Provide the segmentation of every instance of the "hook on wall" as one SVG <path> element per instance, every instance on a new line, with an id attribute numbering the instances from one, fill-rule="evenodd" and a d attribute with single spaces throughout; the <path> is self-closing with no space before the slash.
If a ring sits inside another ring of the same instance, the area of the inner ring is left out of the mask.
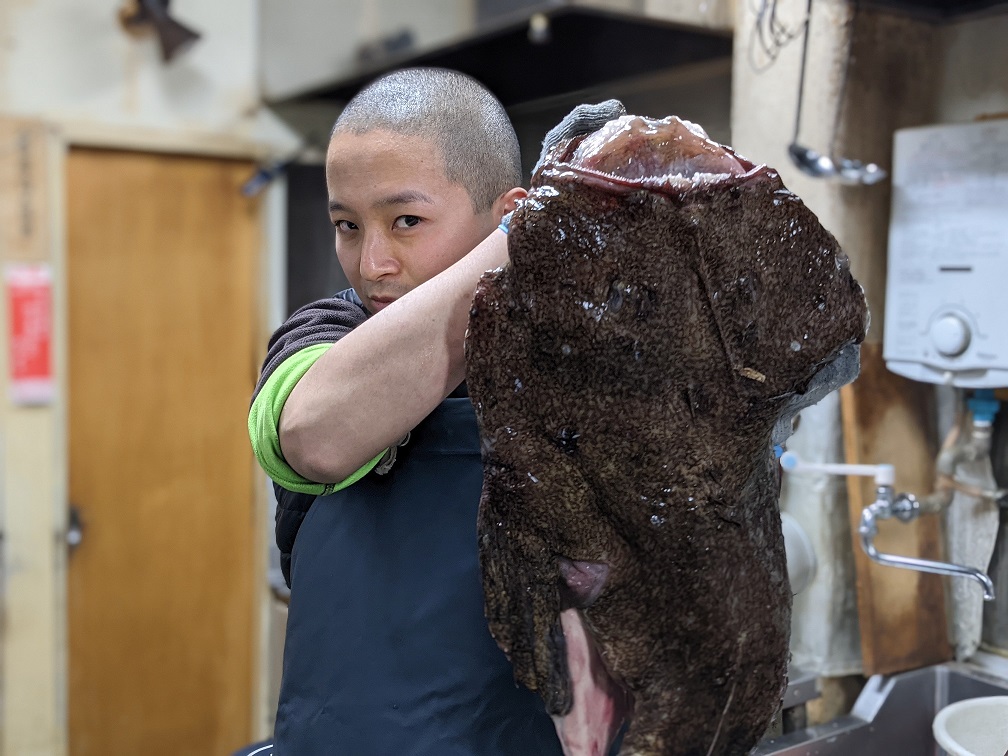
<path id="1" fill-rule="evenodd" d="M 127 31 L 141 33 L 152 29 L 158 37 L 163 61 L 167 63 L 201 38 L 200 33 L 175 20 L 169 13 L 170 0 L 131 0 L 119 12 L 119 18 L 122 25 Z"/>

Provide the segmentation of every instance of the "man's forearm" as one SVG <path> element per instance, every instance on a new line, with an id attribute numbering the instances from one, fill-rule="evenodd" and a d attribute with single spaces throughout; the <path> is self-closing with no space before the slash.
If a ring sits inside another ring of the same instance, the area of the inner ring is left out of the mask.
<path id="1" fill-rule="evenodd" d="M 345 479 L 384 449 L 398 442 L 442 401 L 465 378 L 464 337 L 473 294 L 482 273 L 507 263 L 507 236 L 497 230 L 458 263 L 391 304 L 337 342 L 303 376 L 286 400 L 279 424 L 280 444 L 288 464 L 306 478 L 325 484 Z"/>

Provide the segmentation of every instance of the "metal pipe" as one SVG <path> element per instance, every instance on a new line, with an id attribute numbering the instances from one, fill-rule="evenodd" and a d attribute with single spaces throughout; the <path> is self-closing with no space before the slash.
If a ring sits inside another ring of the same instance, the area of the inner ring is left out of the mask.
<path id="1" fill-rule="evenodd" d="M 984 606 L 982 624 L 982 647 L 995 652 L 1001 656 L 1008 656 L 1008 600 L 1005 596 L 1008 585 L 1008 500 L 1002 500 L 999 521 L 999 528 L 993 555 L 988 568 L 994 582 L 1001 594 L 1000 601 Z M 1008 483 L 1008 415 L 1000 412 L 992 428 L 991 454 L 994 479 L 1000 484 Z"/>

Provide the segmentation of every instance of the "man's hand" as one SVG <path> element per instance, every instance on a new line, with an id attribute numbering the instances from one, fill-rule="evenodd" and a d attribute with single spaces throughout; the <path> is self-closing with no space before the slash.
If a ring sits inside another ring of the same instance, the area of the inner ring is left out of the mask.
<path id="1" fill-rule="evenodd" d="M 544 139 L 540 157 L 532 172 L 533 176 L 538 172 L 545 161 L 549 152 L 562 141 L 594 132 L 608 122 L 625 114 L 625 108 L 621 102 L 614 98 L 595 105 L 583 104 L 577 106 L 556 126 L 547 133 Z M 509 232 L 513 211 L 505 214 L 498 228 L 505 233 Z"/>

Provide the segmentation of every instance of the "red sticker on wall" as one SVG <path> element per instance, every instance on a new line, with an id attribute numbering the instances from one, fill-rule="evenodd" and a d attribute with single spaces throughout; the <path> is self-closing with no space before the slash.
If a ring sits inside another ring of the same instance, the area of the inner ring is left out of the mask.
<path id="1" fill-rule="evenodd" d="M 11 400 L 16 404 L 24 405 L 45 404 L 52 402 L 55 394 L 52 357 L 52 276 L 50 267 L 46 265 L 17 264 L 5 267 L 7 299 L 10 391 Z"/>

